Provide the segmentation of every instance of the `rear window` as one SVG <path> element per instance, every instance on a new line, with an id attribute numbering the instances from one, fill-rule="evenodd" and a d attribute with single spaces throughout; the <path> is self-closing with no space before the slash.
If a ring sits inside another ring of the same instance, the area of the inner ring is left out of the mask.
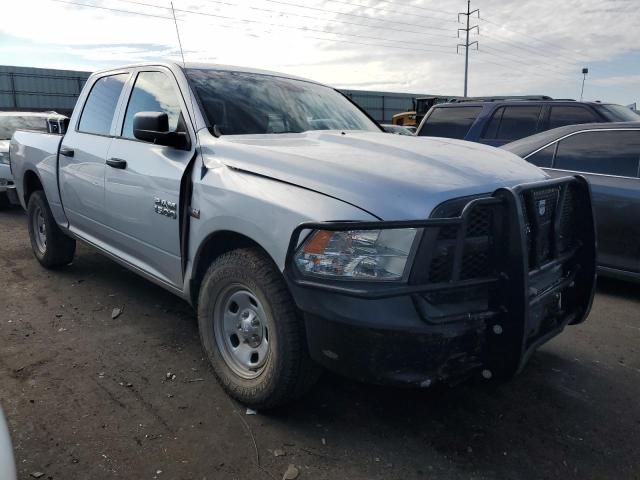
<path id="1" fill-rule="evenodd" d="M 129 74 L 117 74 L 100 78 L 94 83 L 84 106 L 78 129 L 81 132 L 102 135 L 109 135 L 112 122 L 119 98 Z"/>
<path id="2" fill-rule="evenodd" d="M 599 107 L 599 111 L 610 121 L 614 122 L 625 121 L 631 121 L 636 122 L 640 121 L 640 115 L 634 111 L 627 107 L 621 105 L 611 104 L 604 104 Z"/>
<path id="3" fill-rule="evenodd" d="M 507 106 L 498 108 L 494 113 L 485 130 L 483 138 L 512 141 L 532 135 L 536 133 L 542 105 L 524 105 L 522 106 Z"/>
<path id="4" fill-rule="evenodd" d="M 464 139 L 470 128 L 482 110 L 482 107 L 472 106 L 467 107 L 435 108 L 429 116 L 425 120 L 418 134 L 420 136 L 429 136 L 459 139 Z"/>
<path id="5" fill-rule="evenodd" d="M 560 106 L 551 106 L 549 121 L 549 129 L 553 129 L 561 126 L 578 124 L 600 122 L 601 120 L 595 113 L 584 107 L 576 106 Z"/>
<path id="6" fill-rule="evenodd" d="M 527 161 L 539 167 L 545 168 L 549 168 L 551 167 L 557 144 L 556 142 L 543 149 L 532 155 L 526 158 Z"/>

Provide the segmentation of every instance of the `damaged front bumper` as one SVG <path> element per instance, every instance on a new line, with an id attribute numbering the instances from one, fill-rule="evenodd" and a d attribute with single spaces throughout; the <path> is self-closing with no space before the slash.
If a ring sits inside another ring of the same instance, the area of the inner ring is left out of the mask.
<path id="1" fill-rule="evenodd" d="M 593 298 L 596 262 L 595 233 L 589 185 L 582 177 L 576 176 L 499 189 L 489 197 L 450 201 L 435 210 L 437 218 L 415 221 L 304 223 L 294 230 L 288 252 L 285 273 L 294 300 L 304 316 L 309 350 L 314 360 L 330 369 L 359 380 L 372 382 L 427 386 L 436 381 L 457 381 L 474 372 L 482 371 L 484 376 L 507 378 L 519 371 L 538 347 L 563 330 L 566 325 L 579 323 L 587 317 Z M 417 228 L 422 235 L 406 282 L 367 282 L 328 280 L 303 275 L 294 264 L 293 259 L 302 234 L 311 230 L 372 230 L 386 228 Z"/>

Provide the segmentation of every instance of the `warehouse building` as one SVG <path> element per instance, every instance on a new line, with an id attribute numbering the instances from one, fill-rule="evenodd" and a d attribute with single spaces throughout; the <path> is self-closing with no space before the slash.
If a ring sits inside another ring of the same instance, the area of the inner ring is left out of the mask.
<path id="1" fill-rule="evenodd" d="M 20 110 L 43 111 L 53 110 L 67 115 L 71 113 L 77 98 L 91 72 L 24 67 L 0 66 L 0 110 Z M 412 110 L 414 98 L 424 95 L 357 90 L 343 90 L 341 91 L 365 110 L 372 118 L 381 123 L 390 123 L 393 115 L 400 112 Z"/>
<path id="2" fill-rule="evenodd" d="M 79 71 L 33 68 L 26 67 L 0 66 L 0 110 L 20 110 L 43 111 L 53 110 L 65 114 L 70 114 L 75 104 L 76 100 L 90 73 Z"/>

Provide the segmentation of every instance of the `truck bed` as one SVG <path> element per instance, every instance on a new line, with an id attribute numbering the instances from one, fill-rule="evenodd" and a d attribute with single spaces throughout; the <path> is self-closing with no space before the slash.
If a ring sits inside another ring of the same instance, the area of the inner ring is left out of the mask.
<path id="1" fill-rule="evenodd" d="M 29 131 L 18 131 L 14 133 L 11 143 L 10 154 L 11 167 L 16 186 L 16 190 L 21 204 L 26 209 L 25 196 L 25 191 L 30 181 L 34 180 L 33 174 L 42 185 L 50 207 L 57 222 L 62 225 L 67 223 L 62 207 L 57 181 L 57 171 L 58 153 L 63 135 Z"/>

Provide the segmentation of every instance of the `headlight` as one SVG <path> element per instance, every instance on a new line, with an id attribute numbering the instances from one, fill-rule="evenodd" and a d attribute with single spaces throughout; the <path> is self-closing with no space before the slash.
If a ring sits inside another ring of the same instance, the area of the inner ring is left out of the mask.
<path id="1" fill-rule="evenodd" d="M 333 231 L 315 230 L 298 249 L 294 258 L 295 263 L 300 271 L 305 274 L 344 279 L 363 280 L 399 280 L 403 278 L 408 258 L 411 252 L 417 229 L 403 229 Z"/>
<path id="2" fill-rule="evenodd" d="M 7 166 L 10 162 L 9 152 L 0 152 L 0 164 L 7 164 Z"/>

